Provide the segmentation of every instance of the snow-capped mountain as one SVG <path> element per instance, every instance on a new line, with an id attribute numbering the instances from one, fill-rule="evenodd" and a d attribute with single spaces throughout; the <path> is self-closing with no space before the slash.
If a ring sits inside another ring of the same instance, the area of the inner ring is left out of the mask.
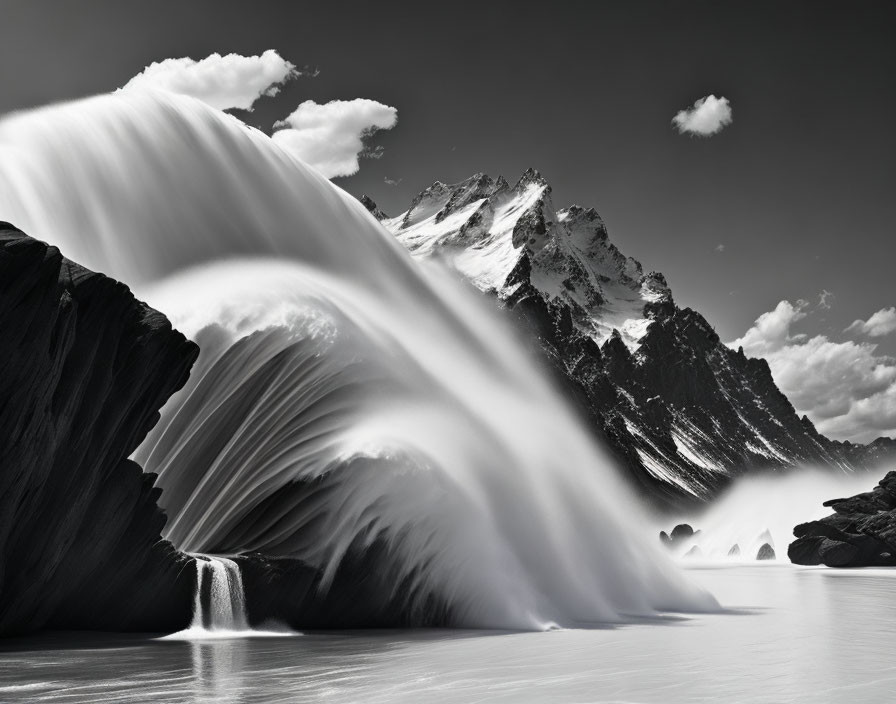
<path id="1" fill-rule="evenodd" d="M 789 401 L 776 387 L 766 362 L 725 347 L 708 322 L 696 310 L 677 308 L 663 274 L 643 271 L 641 264 L 610 243 L 604 222 L 593 209 L 576 206 L 556 210 L 550 187 L 537 171 L 530 169 L 512 186 L 502 178 L 479 174 L 451 186 L 438 181 L 415 197 L 406 211 L 390 219 L 366 195 L 361 201 L 417 258 L 441 257 L 483 291 L 494 295 L 509 312 L 527 321 L 571 396 L 578 401 L 594 430 L 606 438 L 636 483 L 659 505 L 673 506 L 709 499 L 737 475 L 751 469 L 787 467 L 803 463 L 823 464 L 847 471 L 855 469 L 860 452 L 819 435 L 807 417 L 799 418 Z"/>

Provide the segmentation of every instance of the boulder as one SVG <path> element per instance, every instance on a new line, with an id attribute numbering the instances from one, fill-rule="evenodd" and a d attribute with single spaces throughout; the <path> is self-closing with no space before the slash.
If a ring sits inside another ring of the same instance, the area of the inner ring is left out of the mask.
<path id="1" fill-rule="evenodd" d="M 773 547 L 768 543 L 764 543 L 759 549 L 757 553 L 756 560 L 772 560 L 776 559 L 776 555 Z"/>
<path id="2" fill-rule="evenodd" d="M 820 520 L 797 525 L 793 532 L 796 539 L 788 548 L 788 557 L 795 564 L 838 567 L 887 566 L 896 565 L 896 480 L 896 471 L 890 471 L 872 491 L 862 493 L 852 497 L 833 499 L 822 504 L 833 509 L 834 513 Z"/>

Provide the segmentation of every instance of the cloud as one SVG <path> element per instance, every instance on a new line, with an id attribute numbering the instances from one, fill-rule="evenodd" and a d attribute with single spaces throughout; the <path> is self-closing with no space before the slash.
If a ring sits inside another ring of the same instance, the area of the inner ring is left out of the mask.
<path id="1" fill-rule="evenodd" d="M 887 309 L 882 309 L 876 312 L 866 321 L 856 320 L 848 327 L 843 331 L 847 333 L 851 332 L 864 334 L 873 337 L 881 337 L 896 331 L 896 307 L 891 307 Z"/>
<path id="2" fill-rule="evenodd" d="M 680 133 L 688 133 L 703 136 L 710 136 L 717 133 L 724 127 L 732 122 L 732 110 L 728 99 L 723 97 L 717 98 L 712 94 L 696 101 L 692 108 L 679 111 L 674 117 L 672 121 Z"/>
<path id="3" fill-rule="evenodd" d="M 801 341 L 805 336 L 791 336 L 790 329 L 793 323 L 806 317 L 805 310 L 808 304 L 803 300 L 798 300 L 795 305 L 786 300 L 781 300 L 773 311 L 764 313 L 757 318 L 753 325 L 744 336 L 728 344 L 731 348 L 743 347 L 745 354 L 756 357 L 766 357 L 770 354 L 778 351 L 790 343 Z"/>
<path id="4" fill-rule="evenodd" d="M 819 296 L 818 307 L 822 309 L 829 310 L 832 306 L 832 302 L 834 298 L 834 294 L 831 292 L 823 289 Z"/>
<path id="5" fill-rule="evenodd" d="M 719 253 L 723 253 L 726 249 L 725 245 L 720 243 L 714 248 L 715 251 Z"/>
<path id="6" fill-rule="evenodd" d="M 746 355 L 766 358 L 775 381 L 799 412 L 807 414 L 821 433 L 837 439 L 868 442 L 882 435 L 896 436 L 896 358 L 876 354 L 877 344 L 848 340 L 836 343 L 823 334 L 811 337 L 792 333 L 792 326 L 807 316 L 805 300 L 794 304 L 782 300 L 773 311 L 761 315 L 745 335 L 729 344 L 733 348 L 742 346 Z"/>
<path id="7" fill-rule="evenodd" d="M 284 149 L 318 170 L 328 178 L 351 175 L 359 171 L 359 158 L 379 158 L 383 152 L 382 147 L 368 148 L 364 141 L 378 130 L 391 129 L 397 123 L 397 109 L 366 98 L 347 101 L 335 100 L 322 105 L 309 100 L 304 102 L 288 117 L 276 123 L 272 139 Z"/>
<path id="8" fill-rule="evenodd" d="M 384 177 L 384 183 L 391 186 L 395 186 L 401 183 L 402 179 L 402 178 L 395 179 L 391 179 L 388 177 Z"/>
<path id="9" fill-rule="evenodd" d="M 152 63 L 127 83 L 122 90 L 156 89 L 195 97 L 220 110 L 236 108 L 250 111 L 255 101 L 262 96 L 272 96 L 277 94 L 282 83 L 297 75 L 295 66 L 281 57 L 275 50 L 267 50 L 260 56 L 243 56 L 233 53 L 225 56 L 215 53 L 199 61 L 188 58 L 167 59 Z"/>

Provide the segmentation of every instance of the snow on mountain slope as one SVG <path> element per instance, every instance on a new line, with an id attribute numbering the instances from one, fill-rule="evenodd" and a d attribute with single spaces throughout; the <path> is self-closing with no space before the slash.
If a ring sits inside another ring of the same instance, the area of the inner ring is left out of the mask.
<path id="1" fill-rule="evenodd" d="M 587 416 L 596 433 L 608 441 L 635 484 L 659 506 L 675 506 L 712 497 L 739 474 L 758 468 L 783 468 L 805 463 L 822 464 L 848 472 L 861 465 L 861 453 L 819 435 L 808 420 L 800 417 L 774 383 L 766 363 L 727 348 L 699 312 L 677 307 L 662 273 L 644 273 L 640 262 L 625 256 L 610 242 L 605 224 L 595 210 L 574 205 L 556 210 L 551 188 L 536 170 L 528 169 L 515 185 L 480 173 L 453 186 L 438 181 L 417 196 L 406 211 L 389 219 L 366 195 L 361 201 L 415 257 L 443 259 L 480 289 L 496 296 L 507 310 L 526 321 L 569 394 Z"/>
<path id="2" fill-rule="evenodd" d="M 551 299 L 571 306 L 576 327 L 600 345 L 617 329 L 627 346 L 634 351 L 652 321 L 644 314 L 644 304 L 671 301 L 668 288 L 660 275 L 644 275 L 639 262 L 623 256 L 608 239 L 604 223 L 595 211 L 574 206 L 557 212 L 553 206 L 550 187 L 537 171 L 529 169 L 513 188 L 500 176 L 496 181 L 481 173 L 452 186 L 437 182 L 421 193 L 406 212 L 382 222 L 415 256 L 444 258 L 483 291 L 493 291 L 504 300 L 520 287 L 521 279 L 513 274 L 523 252 L 529 253 L 531 284 Z"/>

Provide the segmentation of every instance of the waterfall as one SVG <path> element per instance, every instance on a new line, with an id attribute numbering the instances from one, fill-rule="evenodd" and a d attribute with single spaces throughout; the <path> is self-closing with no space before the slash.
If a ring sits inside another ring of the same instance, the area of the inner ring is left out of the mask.
<path id="1" fill-rule="evenodd" d="M 365 580 L 404 611 L 406 623 L 423 623 L 432 603 L 444 604 L 452 625 L 530 629 L 625 620 L 640 615 L 716 608 L 714 598 L 690 584 L 644 529 L 648 523 L 613 466 L 502 317 L 476 293 L 437 266 L 416 263 L 360 203 L 239 120 L 188 97 L 125 91 L 7 117 L 0 122 L 0 215 L 89 267 L 123 280 L 202 348 L 187 387 L 173 397 L 134 458 L 157 478 L 168 519 L 164 534 L 181 550 L 230 555 L 249 551 L 301 560 L 322 574 L 319 589 L 326 593 L 345 566 L 363 564 Z M 224 585 L 225 561 L 202 565 L 203 585 Z"/>
<path id="2" fill-rule="evenodd" d="M 210 555 L 194 554 L 197 571 L 197 583 L 191 629 L 215 631 L 248 631 L 244 593 L 241 575 L 238 565 L 230 559 Z"/>

